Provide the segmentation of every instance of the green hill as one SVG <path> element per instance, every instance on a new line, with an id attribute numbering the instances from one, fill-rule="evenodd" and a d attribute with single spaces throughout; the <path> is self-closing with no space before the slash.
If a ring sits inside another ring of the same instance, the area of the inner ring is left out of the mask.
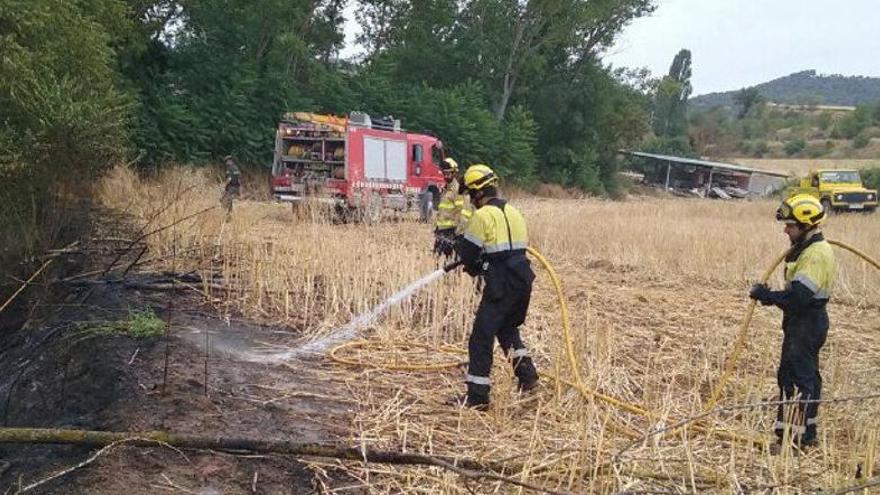
<path id="1" fill-rule="evenodd" d="M 871 102 L 880 101 L 880 77 L 829 75 L 820 75 L 814 70 L 806 70 L 760 84 L 755 86 L 766 99 L 775 103 L 796 104 L 811 104 L 853 106 Z M 712 93 L 691 98 L 689 102 L 691 110 L 703 110 L 718 106 L 733 107 L 733 97 L 739 90 L 724 92 Z"/>

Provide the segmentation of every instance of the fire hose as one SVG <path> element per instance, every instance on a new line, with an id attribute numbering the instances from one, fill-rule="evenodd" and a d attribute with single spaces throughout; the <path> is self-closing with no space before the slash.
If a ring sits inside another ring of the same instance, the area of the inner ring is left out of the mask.
<path id="1" fill-rule="evenodd" d="M 548 373 L 539 373 L 544 377 L 564 384 L 576 390 L 586 399 L 594 398 L 624 411 L 651 419 L 674 423 L 674 419 L 666 417 L 635 404 L 602 393 L 587 387 L 582 380 L 574 348 L 569 314 L 560 280 L 552 266 L 540 252 L 529 246 L 528 253 L 536 259 L 548 273 L 557 296 L 562 321 L 563 341 L 565 352 L 573 377 L 573 381 Z M 386 348 L 390 345 L 401 348 L 420 348 L 451 356 L 467 354 L 467 351 L 450 346 L 433 347 L 429 345 L 406 342 L 372 342 L 364 340 L 359 340 L 338 345 L 330 351 L 329 356 L 333 361 L 343 364 L 357 366 L 366 366 L 393 371 L 436 371 L 459 367 L 465 363 L 461 359 L 442 363 L 420 364 L 377 363 L 373 360 L 368 364 L 364 362 L 340 355 L 345 351 L 356 348 L 365 349 L 372 347 Z M 738 360 L 748 339 L 748 332 L 756 304 L 752 299 L 741 324 L 733 349 L 728 357 L 723 371 L 713 388 L 704 411 L 708 411 L 714 408 L 734 371 Z M 695 431 L 712 434 L 724 439 L 760 445 L 765 444 L 765 439 L 742 436 L 732 432 L 692 424 L 685 427 Z M 880 263 L 861 251 L 842 242 L 829 240 L 829 243 L 852 252 L 879 270 Z M 789 251 L 785 252 L 773 262 L 763 275 L 761 282 L 765 284 Z M 458 261 L 444 267 L 444 271 L 450 271 L 460 266 L 462 262 Z M 616 429 L 635 437 L 638 434 L 618 425 Z M 666 435 L 671 434 L 679 430 L 670 430 Z"/>

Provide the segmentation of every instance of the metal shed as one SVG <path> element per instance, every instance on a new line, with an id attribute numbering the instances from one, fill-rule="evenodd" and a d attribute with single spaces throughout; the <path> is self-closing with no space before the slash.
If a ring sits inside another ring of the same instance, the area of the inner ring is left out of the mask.
<path id="1" fill-rule="evenodd" d="M 792 177 L 787 173 L 762 170 L 734 164 L 627 150 L 620 150 L 621 154 L 646 159 L 653 167 L 653 173 L 646 174 L 646 179 L 654 183 L 662 185 L 666 188 L 687 189 L 702 189 L 707 192 L 714 187 L 719 186 L 732 185 L 757 195 L 768 195 L 785 186 L 786 181 Z"/>

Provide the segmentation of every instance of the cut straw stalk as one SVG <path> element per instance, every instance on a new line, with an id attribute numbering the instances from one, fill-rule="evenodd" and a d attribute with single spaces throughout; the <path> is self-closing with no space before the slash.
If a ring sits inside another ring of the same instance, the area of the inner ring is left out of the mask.
<path id="1" fill-rule="evenodd" d="M 531 241 L 554 263 L 565 285 L 573 328 L 573 343 L 588 386 L 679 419 L 700 410 L 710 381 L 719 375 L 747 302 L 746 290 L 786 242 L 772 216 L 772 202 L 715 202 L 653 199 L 622 202 L 523 199 L 516 200 L 530 222 Z M 619 490 L 701 491 L 704 482 L 720 492 L 792 483 L 791 491 L 844 485 L 838 481 L 852 477 L 852 467 L 865 461 L 877 414 L 857 405 L 822 407 L 822 455 L 773 460 L 760 451 L 680 433 L 659 442 L 649 441 L 628 452 L 626 464 L 613 472 L 602 472 L 598 467 L 631 442 L 608 426 L 618 423 L 643 433 L 661 427 L 660 423 L 585 401 L 564 387 L 549 385 L 541 393 L 540 409 L 513 399 L 515 379 L 499 354 L 493 372 L 494 410 L 485 415 L 451 409 L 441 402 L 463 388 L 459 370 L 428 374 L 337 369 L 359 386 L 349 388 L 347 398 L 357 403 L 350 438 L 367 437 L 381 445 L 431 452 L 455 451 L 484 461 L 518 456 L 530 463 L 532 483 L 578 492 L 611 492 Z M 305 323 L 305 336 L 316 337 L 345 322 L 436 266 L 429 253 L 431 229 L 414 221 L 371 227 L 292 218 L 284 204 L 237 202 L 230 224 L 219 214 L 178 227 L 178 252 L 189 252 L 177 267 L 215 269 L 243 290 L 221 295 L 227 305 L 253 318 Z M 869 297 L 880 289 L 880 278 L 870 276 L 855 257 L 840 256 L 839 289 L 829 309 L 833 328 L 823 356 L 825 394 L 844 397 L 880 387 L 876 370 L 880 349 L 875 323 L 880 313 Z M 373 330 L 378 338 L 464 346 L 478 297 L 468 276 L 447 276 L 389 314 Z M 776 393 L 775 369 L 780 338 L 778 314 L 757 308 L 750 341 L 724 394 L 737 402 L 757 402 Z M 565 376 L 570 371 L 561 342 L 558 308 L 547 278 L 539 272 L 523 337 L 541 369 Z M 106 203 L 143 221 L 182 184 L 220 192 L 220 185 L 195 172 L 173 169 L 149 185 L 128 175 L 108 184 Z M 423 469 L 404 468 L 369 476 L 374 491 L 469 493 L 458 476 L 439 476 Z M 880 245 L 880 233 L 868 215 L 841 215 L 828 222 L 827 234 L 863 248 Z M 744 432 L 769 431 L 773 411 L 751 410 L 712 419 L 716 428 Z M 180 202 L 177 214 L 182 216 L 214 204 L 212 197 L 194 195 Z M 149 242 L 151 258 L 171 251 L 171 236 L 158 236 Z M 154 223 L 164 226 L 175 219 L 168 214 Z M 488 483 L 476 492 L 495 489 Z M 785 481 L 784 472 L 799 474 Z M 779 284 L 778 271 L 770 284 Z"/>

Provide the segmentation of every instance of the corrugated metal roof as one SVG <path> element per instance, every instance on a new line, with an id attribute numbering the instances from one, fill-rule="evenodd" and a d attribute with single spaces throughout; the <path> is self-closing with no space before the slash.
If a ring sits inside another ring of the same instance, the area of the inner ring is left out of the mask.
<path id="1" fill-rule="evenodd" d="M 625 150 L 620 150 L 620 153 L 628 155 L 659 160 L 674 163 L 672 164 L 692 165 L 752 174 L 759 174 L 776 177 L 791 178 L 790 174 L 786 173 L 769 171 L 751 168 L 739 165 L 704 160 L 641 152 Z"/>

